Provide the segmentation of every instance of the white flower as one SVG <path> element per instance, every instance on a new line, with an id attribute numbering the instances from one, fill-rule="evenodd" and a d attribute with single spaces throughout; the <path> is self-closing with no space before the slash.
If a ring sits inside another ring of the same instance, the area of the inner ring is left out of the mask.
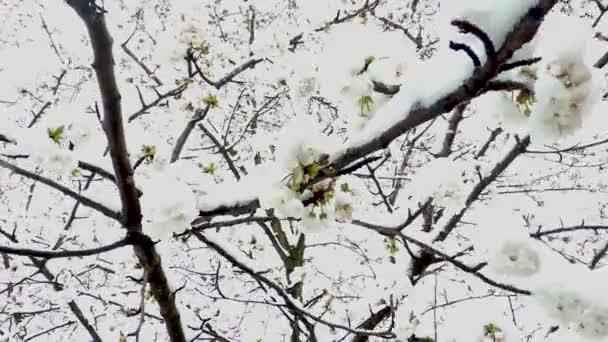
<path id="1" fill-rule="evenodd" d="M 96 128 L 93 123 L 91 118 L 84 117 L 82 116 L 78 116 L 77 119 L 72 122 L 68 125 L 68 139 L 77 147 L 88 143 L 96 132 Z"/>
<path id="2" fill-rule="evenodd" d="M 303 231 L 306 233 L 317 233 L 329 228 L 332 227 L 334 219 L 334 213 L 335 215 L 333 204 L 331 206 L 330 204 L 322 206 L 310 206 L 306 208 L 306 211 L 301 220 Z"/>
<path id="3" fill-rule="evenodd" d="M 346 115 L 353 116 L 362 116 L 369 119 L 385 104 L 387 103 L 390 97 L 380 93 L 374 92 L 373 88 L 373 84 L 367 74 L 364 74 L 351 77 L 341 90 L 337 99 L 339 107 Z"/>
<path id="4" fill-rule="evenodd" d="M 431 193 L 431 197 L 433 197 L 434 202 L 442 206 L 452 208 L 456 210 L 462 208 L 465 204 L 467 194 L 464 188 L 460 179 L 455 178 L 453 179 L 447 179 L 437 185 L 436 189 Z"/>
<path id="5" fill-rule="evenodd" d="M 592 308 L 587 311 L 572 324 L 573 330 L 582 336 L 589 338 L 600 338 L 608 336 L 608 308 L 604 307 L 593 306 Z"/>
<path id="6" fill-rule="evenodd" d="M 406 78 L 410 71 L 408 68 L 416 59 L 415 55 L 410 55 L 406 63 L 406 58 L 404 55 L 402 59 L 396 60 L 393 58 L 387 57 L 375 59 L 368 67 L 368 71 L 371 80 L 389 85 L 397 85 L 402 83 Z"/>
<path id="7" fill-rule="evenodd" d="M 293 87 L 294 88 L 290 87 L 291 93 L 292 91 L 292 96 L 298 99 L 303 99 L 305 100 L 317 92 L 319 87 L 319 83 L 318 79 L 314 76 L 310 76 L 299 79 Z"/>
<path id="8" fill-rule="evenodd" d="M 536 54 L 544 58 L 537 67 L 537 80 L 534 88 L 536 101 L 532 110 L 532 119 L 534 130 L 534 134 L 542 140 L 556 140 L 571 135 L 581 128 L 585 119 L 598 97 L 599 86 L 597 82 L 601 78 L 586 59 L 588 38 L 592 36 L 590 30 L 564 15 L 556 14 L 548 17 L 547 23 L 542 26 Z M 559 27 L 565 27 L 564 24 L 571 28 L 567 33 L 554 31 Z"/>
<path id="9" fill-rule="evenodd" d="M 145 232 L 156 238 L 162 238 L 170 236 L 171 233 L 183 231 L 188 228 L 190 224 L 197 214 L 197 205 L 195 195 L 187 185 L 173 177 L 159 175 L 147 181 L 143 190 L 144 194 L 141 199 L 144 218 L 147 223 L 144 228 Z"/>
<path id="10" fill-rule="evenodd" d="M 294 197 L 295 198 L 283 198 L 279 204 L 275 208 L 280 215 L 281 216 L 286 217 L 299 218 L 303 216 L 305 212 L 305 209 L 303 204 L 299 199 Z"/>
<path id="11" fill-rule="evenodd" d="M 416 59 L 411 42 L 397 32 L 384 32 L 374 25 L 364 25 L 351 22 L 332 27 L 327 40 L 326 46 L 320 61 L 321 89 L 323 96 L 335 96 L 357 76 L 364 76 L 370 80 L 381 81 L 387 83 L 397 83 L 406 73 L 406 67 L 410 62 L 414 64 Z"/>
<path id="12" fill-rule="evenodd" d="M 260 58 L 282 56 L 288 51 L 290 37 L 286 36 L 286 32 L 273 30 L 267 30 L 256 34 L 256 38 L 251 46 L 251 51 L 255 56 Z"/>
<path id="13" fill-rule="evenodd" d="M 544 138 L 557 139 L 571 135 L 582 127 L 583 120 L 583 116 L 588 108 L 588 92 L 585 88 L 580 89 L 576 87 L 568 88 L 558 79 L 545 74 L 539 78 L 536 84 L 535 95 L 537 101 L 532 107 L 532 123 L 536 135 Z"/>
<path id="14" fill-rule="evenodd" d="M 335 137 L 329 137 L 321 133 L 321 128 L 317 121 L 310 116 L 306 115 L 299 115 L 289 121 L 281 133 L 282 140 L 277 143 L 279 149 L 277 152 L 277 158 L 288 172 L 292 172 L 295 167 L 299 165 L 306 166 L 315 161 L 319 161 L 322 154 L 331 154 L 338 144 Z"/>
<path id="15" fill-rule="evenodd" d="M 529 276 L 537 273 L 540 267 L 540 257 L 530 244 L 522 240 L 508 240 L 502 242 L 502 246 L 498 250 L 494 251 L 494 256 L 489 260 L 489 264 L 496 272 L 507 275 L 518 276 Z"/>
<path id="16" fill-rule="evenodd" d="M 561 322 L 567 324 L 583 317 L 583 314 L 591 307 L 591 303 L 577 293 L 571 290 L 556 288 L 543 288 L 534 293 L 535 298 L 546 311 L 549 316 L 560 321 Z"/>
<path id="17" fill-rule="evenodd" d="M 32 153 L 29 158 L 33 164 L 37 166 L 46 173 L 54 177 L 66 177 L 70 176 L 73 170 L 78 167 L 78 162 L 72 152 L 61 148 L 56 144 L 48 142 L 42 142 L 36 149 L 32 149 Z"/>
<path id="18" fill-rule="evenodd" d="M 272 208 L 275 209 L 274 215 L 280 218 L 301 218 L 305 213 L 305 209 L 302 202 L 290 188 L 279 184 L 262 196 L 260 198 L 261 205 L 264 209 L 268 209 Z"/>
<path id="19" fill-rule="evenodd" d="M 478 101 L 480 111 L 484 115 L 489 115 L 501 126 L 506 129 L 517 129 L 528 123 L 528 118 L 523 113 L 511 97 L 511 95 L 505 92 L 489 92 L 480 97 Z"/>
<path id="20" fill-rule="evenodd" d="M 439 158 L 432 161 L 420 168 L 417 175 L 412 181 L 410 188 L 419 201 L 425 201 L 429 196 L 433 198 L 433 202 L 439 205 L 455 210 L 460 210 L 465 204 L 466 199 L 468 195 L 468 189 L 462 176 L 466 169 L 462 163 L 453 161 L 446 158 Z"/>
<path id="21" fill-rule="evenodd" d="M 302 166 L 307 166 L 311 164 L 319 158 L 320 152 L 315 146 L 311 144 L 305 143 L 297 146 L 296 154 L 296 158 L 299 164 L 304 165 Z"/>
<path id="22" fill-rule="evenodd" d="M 337 221 L 342 222 L 348 222 L 352 220 L 353 208 L 353 202 L 352 193 L 345 192 L 340 190 L 341 189 L 337 189 L 334 193 L 335 203 L 335 216 Z"/>

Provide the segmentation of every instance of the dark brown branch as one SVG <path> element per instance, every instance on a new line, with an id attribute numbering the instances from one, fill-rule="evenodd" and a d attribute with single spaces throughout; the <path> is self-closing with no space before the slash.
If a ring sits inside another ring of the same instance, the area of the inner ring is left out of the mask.
<path id="1" fill-rule="evenodd" d="M 33 118 L 28 125 L 28 128 L 30 128 L 34 126 L 35 124 L 40 118 L 44 113 L 47 108 L 51 105 L 51 101 L 47 101 L 43 106 L 37 113 L 33 113 Z"/>
<path id="2" fill-rule="evenodd" d="M 122 117 L 121 98 L 117 84 L 114 69 L 114 59 L 112 51 L 113 40 L 106 26 L 104 11 L 100 10 L 93 0 L 65 0 L 74 9 L 86 25 L 93 50 L 94 58 L 93 66 L 96 74 L 103 104 L 103 126 L 107 138 L 117 184 L 122 204 L 122 223 L 130 234 L 141 234 L 142 228 L 142 214 L 126 144 Z M 147 236 L 143 235 L 141 241 L 134 245 L 135 254 L 147 273 L 152 293 L 160 308 L 160 312 L 166 326 L 170 341 L 175 342 L 186 342 L 185 335 L 175 300 L 161 263 L 161 259 L 152 242 Z"/>
<path id="3" fill-rule="evenodd" d="M 180 85 L 162 94 L 157 92 L 157 98 L 153 101 L 149 103 L 142 103 L 142 108 L 128 117 L 128 122 L 131 122 L 140 116 L 147 114 L 150 109 L 155 107 L 159 105 L 162 101 L 170 97 L 175 97 L 181 94 L 181 93 L 188 87 L 184 85 Z"/>
<path id="4" fill-rule="evenodd" d="M 440 157 L 448 157 L 452 152 L 452 148 L 455 137 L 457 133 L 459 124 L 463 119 L 463 115 L 467 106 L 466 102 L 457 106 L 448 123 L 448 129 L 444 138 L 441 151 L 435 156 Z"/>
<path id="5" fill-rule="evenodd" d="M 481 29 L 472 23 L 465 20 L 453 20 L 451 24 L 455 26 L 459 29 L 461 33 L 468 33 L 472 34 L 476 37 L 482 42 L 488 61 L 487 63 L 496 63 L 496 50 L 494 44 L 488 35 Z"/>
<path id="6" fill-rule="evenodd" d="M 608 242 L 605 242 L 604 247 L 601 247 L 603 248 L 599 250 L 593 258 L 590 264 L 590 269 L 595 269 L 599 262 L 605 257 L 608 252 Z"/>
<path id="7" fill-rule="evenodd" d="M 404 240 L 416 246 L 429 254 L 434 255 L 436 259 L 450 263 L 459 269 L 476 277 L 485 283 L 501 289 L 515 293 L 527 295 L 531 295 L 530 291 L 522 289 L 506 284 L 499 283 L 487 277 L 479 272 L 480 266 L 468 266 L 458 260 L 454 257 L 448 255 L 429 245 L 407 236 L 399 232 L 399 236 Z"/>
<path id="8" fill-rule="evenodd" d="M 173 150 L 171 156 L 170 162 L 173 163 L 177 161 L 186 142 L 196 124 L 204 119 L 208 113 L 210 109 L 210 105 L 208 105 L 203 109 L 199 108 L 195 110 L 193 117 L 189 121 L 184 129 L 178 138 Z"/>
<path id="9" fill-rule="evenodd" d="M 406 35 L 406 37 L 416 45 L 416 49 L 419 50 L 423 48 L 424 46 L 423 47 L 421 36 L 417 37 L 415 37 L 410 33 L 408 29 L 399 24 L 394 22 L 387 18 L 383 17 L 375 17 L 377 18 L 383 23 L 389 27 L 400 30 L 401 31 Z"/>
<path id="10" fill-rule="evenodd" d="M 385 306 L 377 312 L 372 314 L 369 318 L 359 325 L 359 328 L 368 330 L 372 330 L 376 328 L 380 323 L 390 316 L 394 309 L 390 306 Z M 369 342 L 369 336 L 360 335 L 353 338 L 352 342 Z"/>
<path id="11" fill-rule="evenodd" d="M 491 131 L 490 137 L 487 140 L 482 147 L 475 156 L 475 160 L 485 155 L 491 144 L 503 131 L 504 130 L 500 127 L 499 127 Z"/>
<path id="12" fill-rule="evenodd" d="M 535 150 L 529 150 L 525 152 L 528 154 L 557 154 L 578 151 L 608 143 L 608 139 L 605 139 L 591 143 L 580 145 L 580 143 L 570 147 L 569 148 L 543 151 Z"/>
<path id="13" fill-rule="evenodd" d="M 128 41 L 126 41 L 121 44 L 121 47 L 126 54 L 139 66 L 144 70 L 144 71 L 158 86 L 162 86 L 163 84 L 159 78 L 155 75 L 153 71 L 148 68 L 146 64 L 141 61 L 128 47 L 127 45 Z"/>
<path id="14" fill-rule="evenodd" d="M 394 95 L 398 93 L 401 87 L 400 85 L 393 85 L 385 84 L 381 82 L 373 81 L 373 90 L 380 93 L 387 95 Z"/>
<path id="15" fill-rule="evenodd" d="M 584 230 L 588 230 L 596 232 L 603 230 L 608 230 L 608 226 L 596 225 L 579 225 L 581 226 L 564 227 L 547 230 L 539 231 L 535 233 L 531 233 L 530 236 L 534 238 L 540 238 L 544 236 L 550 235 L 567 233 Z"/>
<path id="16" fill-rule="evenodd" d="M 236 216 L 251 213 L 256 211 L 259 206 L 259 200 L 255 199 L 247 202 L 248 203 L 238 203 L 233 206 L 222 205 L 217 207 L 212 210 L 199 212 L 199 218 L 208 218 L 216 216 L 220 216 L 229 215 Z"/>
<path id="17" fill-rule="evenodd" d="M 473 51 L 471 47 L 465 44 L 452 41 L 449 41 L 449 46 L 452 50 L 457 51 L 464 51 L 471 60 L 475 68 L 477 68 L 481 66 L 481 62 L 479 58 L 475 52 Z"/>
<path id="18" fill-rule="evenodd" d="M 537 57 L 535 58 L 525 59 L 513 62 L 503 64 L 499 69 L 500 73 L 508 71 L 519 67 L 528 66 L 535 64 L 541 61 L 542 59 L 541 57 Z"/>
<path id="19" fill-rule="evenodd" d="M 339 24 L 345 22 L 363 14 L 369 11 L 373 12 L 376 7 L 380 4 L 380 0 L 376 0 L 372 2 L 367 0 L 362 7 L 352 12 L 340 17 L 340 12 L 337 13 L 336 17 L 332 20 L 321 27 L 314 30 L 317 32 L 323 31 L 334 25 Z"/>
<path id="20" fill-rule="evenodd" d="M 219 90 L 225 85 L 233 80 L 237 76 L 244 71 L 250 68 L 255 67 L 259 63 L 263 61 L 263 59 L 255 58 L 249 60 L 238 66 L 218 81 L 214 81 L 208 78 L 202 71 L 191 51 L 189 51 L 186 58 L 188 62 L 194 65 L 196 72 L 205 82 Z"/>
<path id="21" fill-rule="evenodd" d="M 521 82 L 513 81 L 508 81 L 495 80 L 488 82 L 487 86 L 482 89 L 480 93 L 482 94 L 491 91 L 511 91 L 524 90 L 528 91 L 533 94 L 533 90 L 531 89 L 525 84 Z"/>
<path id="22" fill-rule="evenodd" d="M 389 213 L 393 213 L 393 209 L 390 203 L 389 203 L 387 195 L 384 192 L 380 183 L 375 174 L 375 171 L 367 164 L 366 166 L 370 175 L 370 177 L 373 181 L 378 191 L 378 194 L 381 196 L 382 200 L 386 207 Z"/>
<path id="23" fill-rule="evenodd" d="M 39 257 L 47 259 L 78 257 L 96 255 L 132 244 L 129 239 L 122 239 L 111 244 L 95 248 L 76 250 L 52 251 L 35 250 L 31 249 L 0 246 L 0 252 L 14 255 L 35 257 Z"/>
<path id="24" fill-rule="evenodd" d="M 66 195 L 79 201 L 84 205 L 98 211 L 104 215 L 120 222 L 121 219 L 121 214 L 109 208 L 104 205 L 85 196 L 61 184 L 37 174 L 21 168 L 15 165 L 13 165 L 3 160 L 0 160 L 0 167 L 8 169 L 20 175 L 39 182 L 57 190 Z"/>
<path id="25" fill-rule="evenodd" d="M 214 134 L 201 123 L 197 125 L 214 144 L 218 148 L 220 153 L 226 161 L 231 171 L 236 179 L 240 180 L 241 177 L 238 170 L 235 165 L 234 162 L 229 154 L 227 149 L 221 143 Z"/>
<path id="26" fill-rule="evenodd" d="M 0 133 L 0 142 L 5 143 L 12 144 L 16 144 L 16 141 L 9 137 L 5 135 Z"/>

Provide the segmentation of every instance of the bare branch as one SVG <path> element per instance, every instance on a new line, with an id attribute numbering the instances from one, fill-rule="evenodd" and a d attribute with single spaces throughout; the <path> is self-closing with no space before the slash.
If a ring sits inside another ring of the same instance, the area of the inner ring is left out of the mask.
<path id="1" fill-rule="evenodd" d="M 15 165 L 9 163 L 3 160 L 0 160 L 0 166 L 10 170 L 20 175 L 39 182 L 57 190 L 70 197 L 79 201 L 84 205 L 98 211 L 104 215 L 118 221 L 121 221 L 121 214 L 111 209 L 100 203 L 80 194 L 73 190 L 61 184 L 37 174 L 21 168 Z"/>
<path id="2" fill-rule="evenodd" d="M 0 246 L 0 252 L 14 255 L 35 257 L 39 257 L 47 259 L 78 257 L 96 255 L 132 244 L 129 238 L 125 238 L 108 245 L 89 249 L 74 250 L 54 251 L 32 250 L 34 249 L 19 248 L 4 246 Z"/>

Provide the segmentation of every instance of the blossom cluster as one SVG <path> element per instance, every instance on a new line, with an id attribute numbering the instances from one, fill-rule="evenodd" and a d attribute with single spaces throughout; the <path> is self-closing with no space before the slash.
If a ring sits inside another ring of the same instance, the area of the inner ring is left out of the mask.
<path id="1" fill-rule="evenodd" d="M 537 140 L 551 142 L 573 135 L 583 127 L 584 120 L 590 113 L 597 100 L 598 80 L 600 79 L 590 63 L 585 57 L 586 50 L 586 40 L 580 37 L 590 37 L 580 23 L 561 15 L 553 14 L 543 26 L 533 44 L 534 48 L 527 49 L 534 54 L 524 57 L 543 56 L 539 62 L 510 71 L 505 77 L 509 80 L 520 82 L 524 85 L 523 89 L 490 93 L 481 97 L 480 106 L 482 111 L 489 111 L 504 128 L 529 131 L 533 138 Z M 555 27 L 563 27 L 568 24 L 569 30 L 565 34 Z"/>
<path id="2" fill-rule="evenodd" d="M 333 177 L 328 171 L 330 161 L 327 148 L 335 145 L 335 141 L 331 138 L 319 133 L 317 123 L 308 117 L 302 116 L 291 121 L 286 129 L 290 141 L 284 144 L 280 159 L 281 168 L 289 174 L 271 190 L 262 200 L 262 206 L 269 209 L 273 207 L 276 216 L 281 217 L 298 218 L 302 220 L 302 226 L 308 231 L 316 231 L 332 226 L 335 220 L 345 222 L 351 220 L 355 194 L 351 182 L 347 177 Z M 311 130 L 308 134 L 301 132 Z"/>
<path id="3" fill-rule="evenodd" d="M 604 292 L 605 272 L 601 270 L 594 271 L 575 265 L 566 265 L 559 273 L 552 276 L 546 276 L 534 292 L 534 298 L 551 318 L 585 338 L 591 340 L 608 338 L 608 303 L 605 299 Z"/>
<path id="4" fill-rule="evenodd" d="M 95 139 L 98 135 L 92 119 L 85 117 L 79 116 L 69 120 L 53 120 L 32 128 L 18 130 L 20 151 L 29 155 L 28 162 L 34 167 L 52 178 L 67 178 L 72 177 L 77 178 L 81 175 L 78 166 L 78 156 L 85 156 L 91 145 L 100 142 Z"/>
<path id="5" fill-rule="evenodd" d="M 385 85 L 396 86 L 401 85 L 410 73 L 417 60 L 412 43 L 396 32 L 383 32 L 378 28 L 370 24 L 352 22 L 331 28 L 327 36 L 326 49 L 321 57 L 319 68 L 321 80 L 321 93 L 337 104 L 342 112 L 352 121 L 351 127 L 356 131 L 362 129 L 368 120 L 372 118 L 377 111 L 387 103 L 391 96 L 374 90 L 377 83 Z"/>

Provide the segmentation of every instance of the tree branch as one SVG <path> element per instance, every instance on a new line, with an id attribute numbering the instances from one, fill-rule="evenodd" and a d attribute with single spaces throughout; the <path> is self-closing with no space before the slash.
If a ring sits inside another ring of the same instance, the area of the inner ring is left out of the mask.
<path id="1" fill-rule="evenodd" d="M 63 185 L 42 176 L 9 163 L 3 160 L 0 160 L 0 166 L 10 170 L 20 175 L 39 182 L 57 190 L 64 194 L 81 202 L 82 204 L 91 208 L 114 220 L 121 221 L 121 214 L 108 207 L 81 194 Z"/>
<path id="2" fill-rule="evenodd" d="M 65 0 L 74 9 L 86 25 L 93 50 L 94 58 L 93 64 L 102 98 L 104 116 L 103 125 L 107 138 L 117 184 L 122 204 L 122 222 L 129 233 L 141 234 L 142 228 L 142 212 L 133 175 L 133 170 L 128 155 L 122 117 L 121 98 L 116 80 L 114 69 L 114 59 L 112 51 L 113 40 L 107 28 L 105 21 L 105 12 L 96 5 L 94 0 Z M 152 242 L 147 236 L 142 235 L 140 241 L 134 245 L 135 254 L 147 273 L 151 291 L 158 304 L 168 332 L 169 338 L 172 342 L 186 342 L 185 335 L 175 300 L 161 263 L 161 259 Z"/>
<path id="3" fill-rule="evenodd" d="M 125 238 L 108 245 L 95 248 L 78 250 L 50 251 L 37 250 L 4 246 L 0 246 L 0 253 L 5 253 L 14 255 L 35 257 L 39 257 L 47 259 L 79 257 L 95 255 L 103 253 L 132 244 L 129 238 Z"/>

